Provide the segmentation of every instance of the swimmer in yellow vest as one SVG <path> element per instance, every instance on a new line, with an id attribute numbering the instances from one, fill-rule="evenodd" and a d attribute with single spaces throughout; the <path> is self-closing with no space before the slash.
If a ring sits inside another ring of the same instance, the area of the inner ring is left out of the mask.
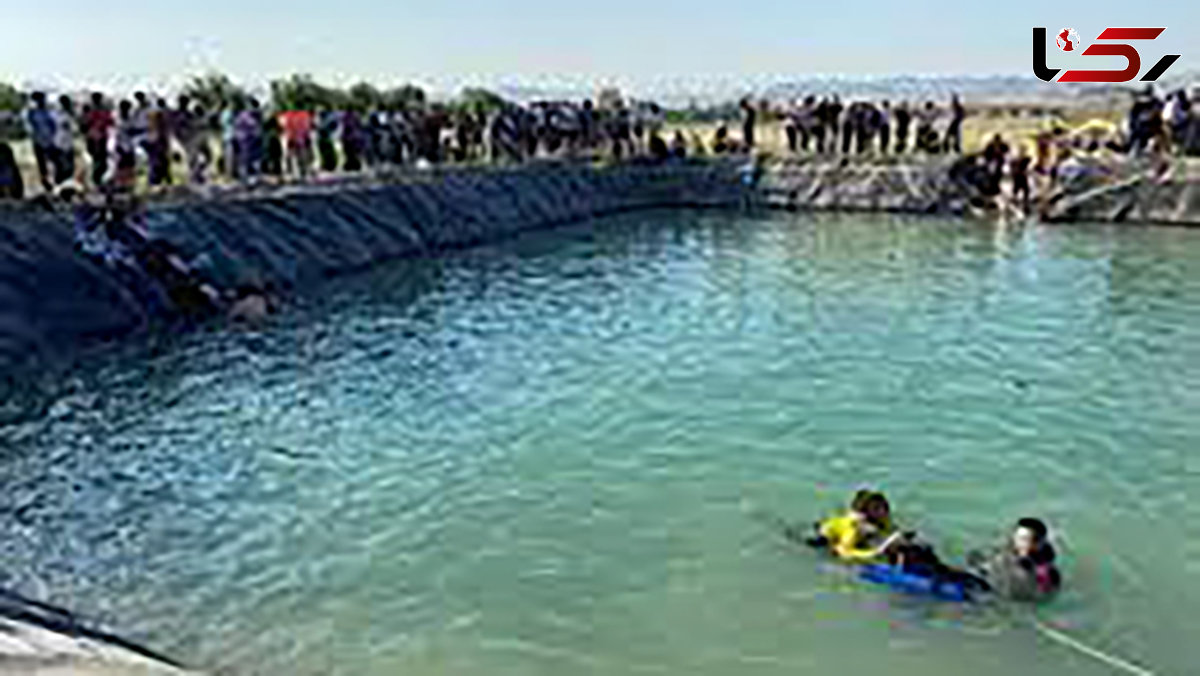
<path id="1" fill-rule="evenodd" d="M 817 524 L 818 536 L 813 543 L 825 546 L 840 559 L 853 562 L 874 562 L 886 559 L 890 550 L 906 536 L 895 530 L 890 517 L 890 505 L 882 493 L 861 489 L 855 496 L 848 511 L 844 514 L 827 519 Z"/>

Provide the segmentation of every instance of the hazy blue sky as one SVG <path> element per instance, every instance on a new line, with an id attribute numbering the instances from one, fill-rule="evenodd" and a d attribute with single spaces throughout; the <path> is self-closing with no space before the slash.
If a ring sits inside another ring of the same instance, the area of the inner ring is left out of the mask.
<path id="1" fill-rule="evenodd" d="M 1199 2 L 1025 2 L 982 2 L 940 0 L 918 3 L 868 1 L 815 3 L 798 0 L 747 3 L 704 0 L 641 2 L 630 0 L 529 0 L 498 2 L 436 0 L 424 4 L 401 0 L 294 0 L 284 3 L 249 0 L 56 0 L 49 2 L 6 0 L 0 12 L 0 77 L 17 83 L 135 85 L 171 84 L 187 74 L 215 68 L 254 84 L 291 72 L 309 72 L 320 78 L 340 82 L 363 78 L 385 83 L 413 80 L 436 84 L 458 76 L 490 82 L 499 77 L 577 76 L 622 84 L 643 83 L 655 76 L 758 74 L 1029 73 L 1031 26 L 1046 25 L 1052 32 L 1070 25 L 1088 43 L 1104 26 L 1167 26 L 1167 32 L 1142 52 L 1151 63 L 1164 51 L 1184 54 L 1174 69 L 1195 69 L 1200 60 Z M 1095 58 L 1094 67 L 1105 67 L 1104 58 Z"/>

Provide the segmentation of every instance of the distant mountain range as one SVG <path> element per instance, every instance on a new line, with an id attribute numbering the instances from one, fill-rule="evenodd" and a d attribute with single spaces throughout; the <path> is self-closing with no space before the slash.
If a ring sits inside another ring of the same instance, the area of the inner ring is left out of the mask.
<path id="1" fill-rule="evenodd" d="M 853 76 L 723 76 L 662 79 L 618 85 L 624 94 L 639 99 L 655 100 L 669 107 L 710 106 L 736 100 L 746 95 L 773 100 L 789 100 L 811 94 L 826 95 L 837 93 L 841 98 L 943 99 L 957 92 L 964 100 L 976 102 L 1027 102 L 1044 101 L 1067 102 L 1098 98 L 1123 97 L 1146 86 L 1137 82 L 1116 85 L 1067 85 L 1044 82 L 1030 75 L 943 76 L 939 75 Z M 506 98 L 520 101 L 547 99 L 572 99 L 594 96 L 597 89 L 584 82 L 546 84 L 508 84 L 492 88 Z M 1159 92 L 1200 85 L 1200 73 L 1194 72 L 1168 76 L 1153 84 Z"/>
<path id="2" fill-rule="evenodd" d="M 655 101 L 669 108 L 708 107 L 735 102 L 745 96 L 778 101 L 793 99 L 811 94 L 824 95 L 836 93 L 844 99 L 863 98 L 875 99 L 942 100 L 957 92 L 966 102 L 996 102 L 1029 103 L 1039 101 L 1064 103 L 1092 99 L 1125 99 L 1130 92 L 1142 90 L 1145 84 L 1134 82 L 1117 85 L 1065 84 L 1045 83 L 1031 74 L 983 75 L 773 75 L 726 74 L 640 78 L 577 76 L 529 77 L 525 76 L 416 78 L 413 83 L 423 87 L 434 99 L 450 99 L 464 87 L 483 87 L 514 101 L 581 99 L 595 96 L 603 88 L 616 87 L 628 98 Z M 1200 71 L 1182 71 L 1178 74 L 1171 72 L 1154 85 L 1158 92 L 1200 86 Z M 178 82 L 166 83 L 157 93 L 169 95 L 177 92 L 186 78 L 181 76 Z M 265 97 L 269 90 L 264 82 L 242 82 L 254 93 Z M 20 83 L 23 90 L 38 89 L 38 83 Z M 45 90 L 55 92 L 60 90 L 51 84 Z"/>

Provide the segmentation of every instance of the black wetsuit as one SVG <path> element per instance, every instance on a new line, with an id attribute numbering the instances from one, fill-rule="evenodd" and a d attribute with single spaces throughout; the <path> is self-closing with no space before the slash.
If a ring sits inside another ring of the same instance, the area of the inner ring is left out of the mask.
<path id="1" fill-rule="evenodd" d="M 889 562 L 895 565 L 900 563 L 905 571 L 925 577 L 933 578 L 943 583 L 959 584 L 967 591 L 990 591 L 991 587 L 985 579 L 967 571 L 948 566 L 941 561 L 930 545 L 916 542 L 909 542 L 896 547 L 889 555 Z"/>

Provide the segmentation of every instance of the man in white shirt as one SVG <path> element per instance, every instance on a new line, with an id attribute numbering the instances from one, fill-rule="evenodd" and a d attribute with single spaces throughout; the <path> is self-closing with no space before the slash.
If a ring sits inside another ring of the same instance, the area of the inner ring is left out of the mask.
<path id="1" fill-rule="evenodd" d="M 72 101 L 66 94 L 59 98 L 59 108 L 53 111 L 55 126 L 55 145 L 57 152 L 55 167 L 55 184 L 62 184 L 74 177 L 75 169 L 75 139 L 78 127 Z"/>

